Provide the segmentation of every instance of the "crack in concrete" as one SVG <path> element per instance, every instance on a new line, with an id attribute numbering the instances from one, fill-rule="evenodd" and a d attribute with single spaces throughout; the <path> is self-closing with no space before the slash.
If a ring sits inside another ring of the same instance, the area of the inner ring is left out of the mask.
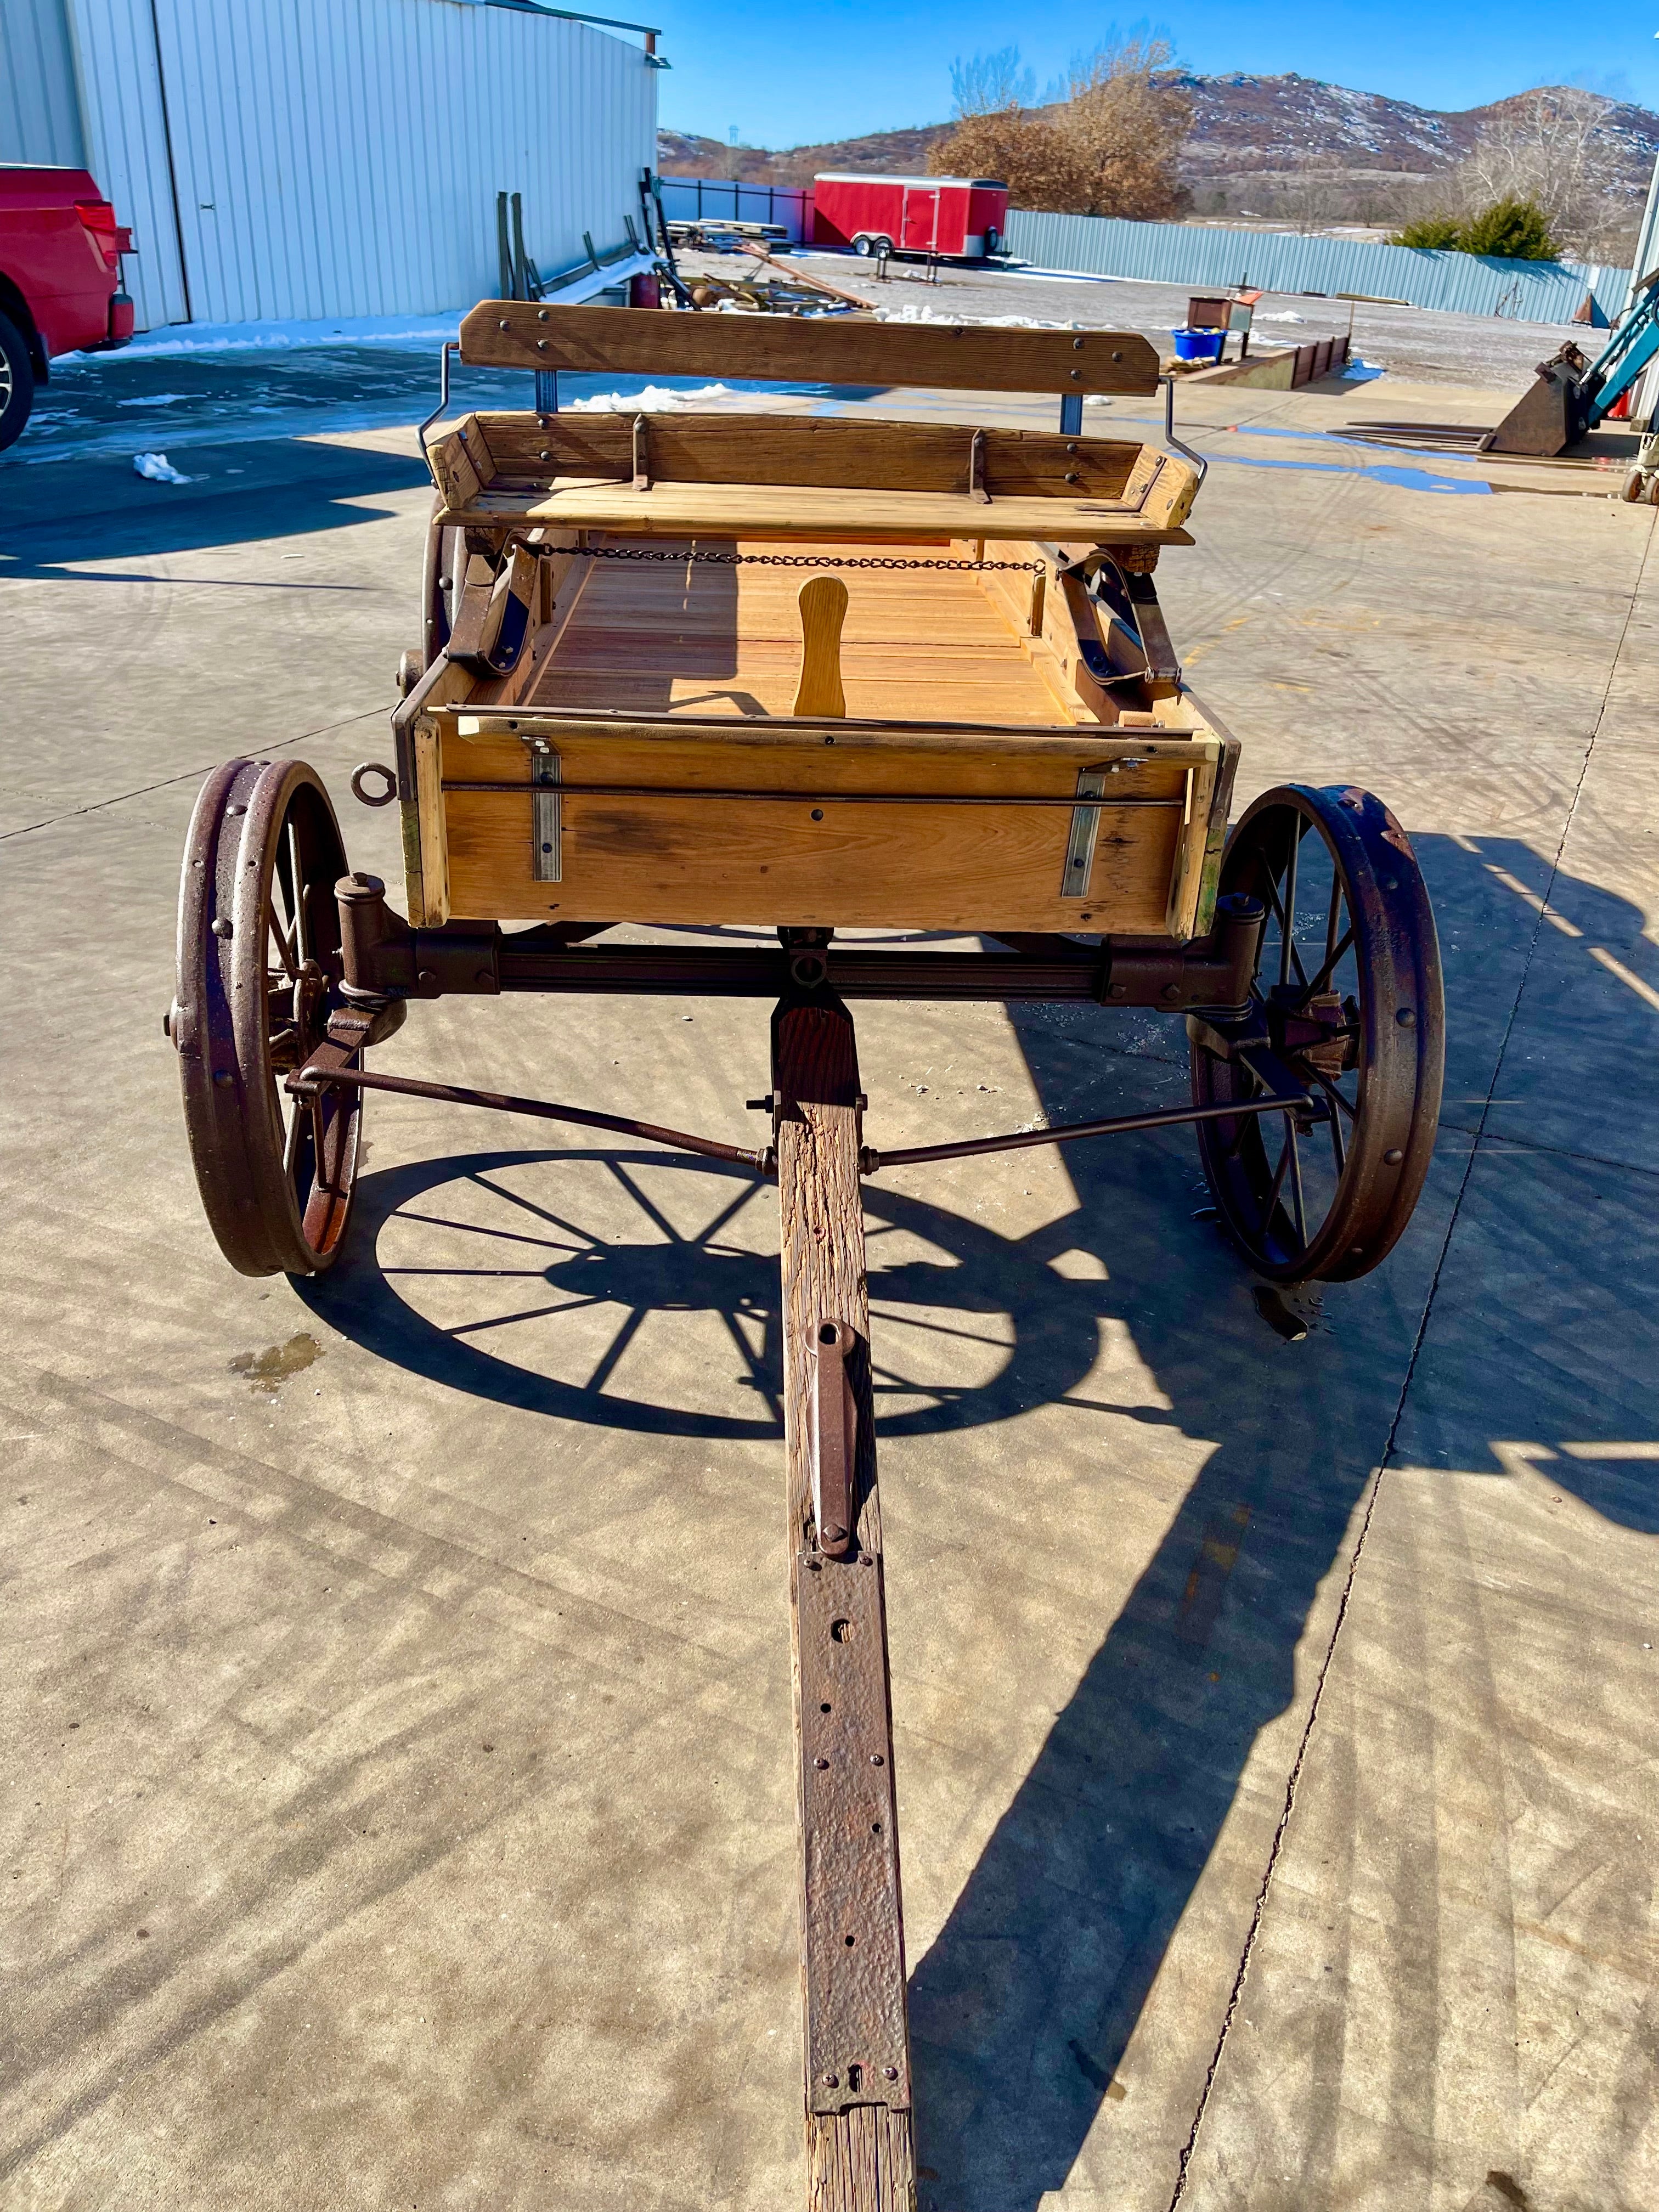
<path id="1" fill-rule="evenodd" d="M 1632 586 L 1601 695 L 1553 856 L 1485 1101 L 1447 1223 L 1382 1455 L 1370 1482 L 1359 1529 L 1351 1552 L 1340 1602 L 1285 1788 L 1284 1804 L 1267 1855 L 1237 1971 L 1187 2137 L 1180 2153 L 1177 2177 L 1165 2212 L 1176 2212 L 1186 2194 L 1191 2166 L 1230 2033 L 1237 2013 L 1277 1868 L 1293 1813 L 1297 1790 L 1367 1540 L 1382 1477 L 1388 1470 L 1471 1176 L 1485 1144 L 1513 1141 L 1487 1137 L 1486 1125 L 1494 1103 L 1540 938 L 1650 562 L 1659 523 L 1650 530 Z"/>
<path id="2" fill-rule="evenodd" d="M 38 832 L 46 827 L 80 817 L 179 784 L 204 779 L 220 763 L 215 763 L 204 767 L 197 767 L 143 787 L 1 832 L 0 842 Z M 258 750 L 274 752 L 349 728 L 356 723 L 388 714 L 392 711 L 390 704 L 371 708 L 333 723 L 302 732 L 287 738 L 271 740 Z"/>

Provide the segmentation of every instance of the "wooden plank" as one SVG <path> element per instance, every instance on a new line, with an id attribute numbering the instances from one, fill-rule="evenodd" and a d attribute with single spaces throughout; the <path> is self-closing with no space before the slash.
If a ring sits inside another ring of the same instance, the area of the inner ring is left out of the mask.
<path id="1" fill-rule="evenodd" d="M 1135 332 L 1029 331 L 966 325 L 883 324 L 833 319 L 672 313 L 655 311 L 484 301 L 461 321 L 461 358 L 469 364 L 607 374 L 684 374 L 724 380 L 918 386 L 970 391 L 1151 394 L 1157 389 L 1160 362 L 1151 343 Z"/>
<path id="2" fill-rule="evenodd" d="M 410 912 L 410 920 L 418 927 L 441 927 L 451 915 L 447 805 L 441 790 L 442 764 L 442 735 L 436 720 L 423 716 L 414 728 L 412 743 L 421 859 L 420 915 Z"/>
<path id="3" fill-rule="evenodd" d="M 872 1891 L 891 1898 L 891 1923 L 882 1931 L 878 2008 L 908 2045 L 892 1772 L 880 1513 L 867 1346 L 869 1327 L 859 1157 L 858 1073 L 852 1024 L 844 1008 L 834 1002 L 781 1008 L 775 1024 L 774 1083 L 778 1095 L 778 1174 L 781 1206 L 787 1540 L 791 1565 L 791 1631 L 801 1862 L 802 1992 L 809 2064 L 819 1974 L 830 1970 L 815 1924 L 818 1810 L 810 1795 L 817 1770 L 802 1712 L 802 1680 L 823 1655 L 804 1651 L 800 1586 L 811 1555 L 813 1334 L 823 1319 L 842 1321 L 853 1330 L 861 1354 L 851 1364 L 858 1410 L 856 1551 L 872 1565 L 825 1565 L 824 1572 L 874 1577 L 875 1650 L 863 1654 L 877 1672 L 876 1692 L 888 1721 L 888 1747 L 869 1795 L 884 1832 L 869 1838 L 869 1850 L 882 1858 Z M 915 2212 L 915 2190 L 911 2112 L 886 2101 L 855 2102 L 846 2081 L 804 2081 L 809 2212 Z M 908 2090 L 908 2051 L 868 2053 L 868 2065 L 894 2064 Z M 841 2094 L 849 2098 L 843 2110 L 816 2109 Z"/>
<path id="4" fill-rule="evenodd" d="M 446 507 L 465 507 L 483 489 L 483 479 L 468 451 L 460 428 L 431 441 L 428 449 L 428 462 L 443 501 Z"/>
<path id="5" fill-rule="evenodd" d="M 988 539 L 1073 538 L 1089 544 L 1192 544 L 1185 529 L 1156 524 L 1109 500 L 1009 497 L 982 507 L 964 494 L 874 491 L 830 487 L 658 483 L 641 492 L 623 483 L 594 481 L 480 494 L 466 508 L 444 509 L 440 522 L 496 529 L 538 524 L 611 531 L 629 537 L 767 537 L 793 534 L 848 540 L 908 540 L 975 535 Z"/>
<path id="6" fill-rule="evenodd" d="M 1162 936 L 1183 818 L 1178 805 L 1156 811 L 1103 804 L 1088 903 L 1060 898 L 1069 807 L 836 803 L 835 798 L 720 800 L 563 796 L 560 884 L 536 884 L 530 872 L 531 799 L 524 798 L 448 791 L 446 795 L 451 910 L 476 918 L 545 918 L 555 913 L 611 921 L 699 924 L 793 922 L 846 927 L 1056 930 L 1079 927 Z M 561 761 L 565 782 L 575 780 L 568 756 Z"/>
<path id="7" fill-rule="evenodd" d="M 654 479 L 698 483 L 726 483 L 889 490 L 968 493 L 971 426 L 723 411 L 653 416 L 650 422 L 651 472 Z M 1140 444 L 1096 437 L 1070 439 L 1048 432 L 983 429 L 982 486 L 994 496 L 1091 497 L 1120 501 L 1143 453 Z M 497 467 L 495 489 L 527 480 L 632 478 L 632 416 L 618 415 L 562 415 L 549 422 L 516 414 L 480 416 Z"/>
<path id="8" fill-rule="evenodd" d="M 848 602 L 847 585 L 837 576 L 826 574 L 811 578 L 800 586 L 798 601 L 801 629 L 801 651 L 799 678 L 793 710 L 796 717 L 843 717 L 847 709 L 841 674 L 841 635 Z"/>

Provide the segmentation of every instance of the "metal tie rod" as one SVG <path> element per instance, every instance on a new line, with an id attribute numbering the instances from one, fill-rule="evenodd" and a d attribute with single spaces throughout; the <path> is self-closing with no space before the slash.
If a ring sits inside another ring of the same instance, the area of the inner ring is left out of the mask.
<path id="1" fill-rule="evenodd" d="M 1055 1144 L 1079 1139 L 1242 1116 L 1318 1108 L 1323 1103 L 1310 1091 L 1201 1107 L 1159 1110 L 953 1143 L 884 1152 L 866 1146 L 860 1154 L 860 1171 L 868 1176 L 884 1168 Z"/>
<path id="2" fill-rule="evenodd" d="M 653 1141 L 676 1150 L 747 1166 L 763 1175 L 772 1171 L 770 1151 L 743 1148 L 626 1117 L 556 1103 L 349 1068 L 331 1069 L 306 1066 L 289 1077 L 286 1086 L 294 1096 L 303 1097 L 331 1085 L 345 1085 L 362 1091 L 376 1091 L 547 1119 L 606 1130 Z"/>

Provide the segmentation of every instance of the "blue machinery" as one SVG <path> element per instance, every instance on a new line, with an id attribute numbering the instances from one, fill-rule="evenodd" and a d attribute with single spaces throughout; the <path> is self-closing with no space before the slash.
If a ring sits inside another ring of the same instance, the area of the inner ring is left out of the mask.
<path id="1" fill-rule="evenodd" d="M 1550 458 L 1601 425 L 1620 397 L 1632 389 L 1643 372 L 1659 354 L 1659 268 L 1644 278 L 1631 307 L 1599 356 L 1592 362 L 1571 342 L 1538 368 L 1537 381 L 1482 443 L 1481 451 Z"/>

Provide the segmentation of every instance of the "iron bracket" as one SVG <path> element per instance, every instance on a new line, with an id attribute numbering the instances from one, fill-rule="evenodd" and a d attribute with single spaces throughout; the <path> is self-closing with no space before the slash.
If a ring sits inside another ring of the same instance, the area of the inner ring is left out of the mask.
<path id="1" fill-rule="evenodd" d="M 821 1321 L 813 1335 L 812 1493 L 817 1549 L 824 1557 L 843 1559 L 852 1548 L 855 1514 L 854 1484 L 857 1439 L 856 1403 L 848 1360 L 857 1341 L 854 1331 L 842 1322 Z"/>

